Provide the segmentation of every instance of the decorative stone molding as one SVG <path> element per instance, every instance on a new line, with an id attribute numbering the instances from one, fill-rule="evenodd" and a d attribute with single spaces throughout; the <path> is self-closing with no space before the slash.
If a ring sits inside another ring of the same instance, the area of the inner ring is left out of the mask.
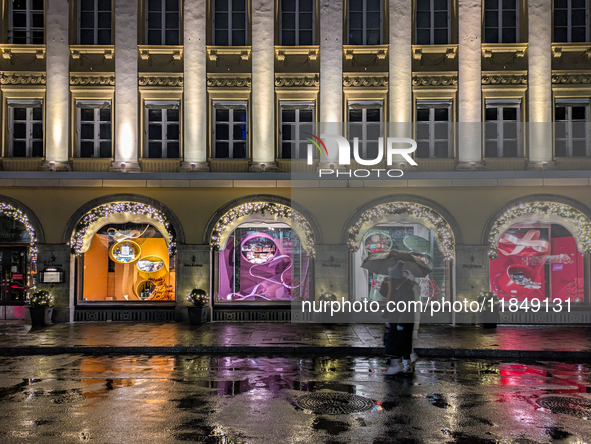
<path id="1" fill-rule="evenodd" d="M 388 52 L 388 45 L 344 45 L 343 50 L 345 54 L 345 58 L 348 60 L 353 60 L 354 56 L 359 55 L 375 55 L 378 59 L 382 60 L 386 59 Z"/>
<path id="2" fill-rule="evenodd" d="M 319 77 L 317 74 L 312 77 L 310 76 L 295 76 L 291 75 L 281 76 L 277 76 L 275 79 L 275 87 L 319 87 Z"/>
<path id="3" fill-rule="evenodd" d="M 46 75 L 42 73 L 2 73 L 0 80 L 1 85 L 46 85 Z"/>
<path id="4" fill-rule="evenodd" d="M 249 60 L 253 49 L 249 46 L 245 47 L 230 47 L 216 46 L 214 47 L 207 47 L 207 56 L 210 61 L 216 61 L 219 56 L 240 56 L 241 59 L 245 61 Z"/>
<path id="5" fill-rule="evenodd" d="M 70 75 L 70 86 L 115 86 L 115 76 L 113 75 L 80 74 Z"/>
<path id="6" fill-rule="evenodd" d="M 430 87 L 435 86 L 457 86 L 458 82 L 458 76 L 456 72 L 452 74 L 435 74 L 413 75 L 412 80 L 412 86 L 426 86 Z"/>
<path id="7" fill-rule="evenodd" d="M 112 60 L 114 57 L 114 46 L 84 45 L 71 45 L 70 47 L 71 57 L 76 60 L 80 59 L 82 54 L 89 54 L 102 55 L 107 60 Z"/>
<path id="8" fill-rule="evenodd" d="M 558 73 L 552 74 L 552 84 L 591 84 L 591 73 L 587 72 L 588 73 Z"/>
<path id="9" fill-rule="evenodd" d="M 2 45 L 2 57 L 7 60 L 11 60 L 15 55 L 26 54 L 35 54 L 36 58 L 41 60 L 45 59 L 46 51 L 45 45 Z"/>
<path id="10" fill-rule="evenodd" d="M 145 86 L 168 87 L 183 87 L 184 82 L 182 75 L 155 75 L 140 75 L 138 82 L 139 86 Z"/>
<path id="11" fill-rule="evenodd" d="M 458 45 L 413 45 L 412 50 L 413 55 L 413 59 L 417 60 L 421 60 L 424 54 L 443 54 L 448 59 L 455 59 L 457 55 Z"/>
<path id="12" fill-rule="evenodd" d="M 580 53 L 586 57 L 587 59 L 591 59 L 591 45 L 588 43 L 552 43 L 552 54 L 554 58 L 561 58 L 564 52 Z"/>
<path id="13" fill-rule="evenodd" d="M 183 46 L 172 46 L 164 45 L 160 46 L 154 45 L 142 45 L 138 47 L 139 54 L 141 59 L 145 61 L 150 60 L 151 57 L 155 55 L 170 55 L 175 60 L 182 60 L 183 54 Z"/>
<path id="14" fill-rule="evenodd" d="M 297 46 L 293 47 L 289 46 L 275 46 L 275 55 L 278 61 L 285 61 L 285 59 L 291 56 L 307 56 L 309 61 L 316 61 L 318 58 L 319 50 L 319 46 Z"/>
<path id="15" fill-rule="evenodd" d="M 228 87 L 240 87 L 251 88 L 251 77 L 239 77 L 207 77 L 207 87 L 221 87 L 219 88 Z"/>
<path id="16" fill-rule="evenodd" d="M 527 85 L 527 73 L 515 73 L 489 74 L 483 73 L 481 80 L 482 85 Z"/>
<path id="17" fill-rule="evenodd" d="M 379 76 L 345 76 L 343 79 L 343 87 L 388 87 L 388 75 L 381 75 Z"/>
<path id="18" fill-rule="evenodd" d="M 514 57 L 522 58 L 524 57 L 528 47 L 527 43 L 520 43 L 518 44 L 482 44 L 482 54 L 484 58 L 491 58 L 494 53 L 513 54 L 516 56 Z"/>

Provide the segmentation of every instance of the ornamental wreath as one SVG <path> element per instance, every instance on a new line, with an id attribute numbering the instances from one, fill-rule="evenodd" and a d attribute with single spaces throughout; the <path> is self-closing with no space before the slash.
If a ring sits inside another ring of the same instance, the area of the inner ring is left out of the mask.
<path id="1" fill-rule="evenodd" d="M 298 227 L 304 235 L 302 242 L 303 247 L 311 258 L 315 256 L 315 249 L 313 231 L 307 219 L 300 213 L 285 205 L 266 202 L 254 202 L 252 203 L 246 203 L 232 208 L 221 217 L 214 227 L 211 239 L 211 247 L 213 251 L 219 251 L 221 247 L 220 243 L 222 234 L 226 231 L 230 223 L 240 218 L 250 215 L 259 213 L 263 215 L 267 213 L 271 215 L 290 219 L 292 224 Z"/>
<path id="2" fill-rule="evenodd" d="M 501 215 L 495 222 L 491 230 L 489 237 L 490 250 L 489 251 L 489 257 L 491 260 L 498 257 L 498 246 L 500 239 L 507 227 L 513 221 L 519 217 L 526 214 L 555 215 L 567 220 L 574 226 L 574 235 L 583 250 L 583 253 L 587 254 L 591 253 L 591 223 L 587 217 L 579 211 L 567 205 L 555 203 L 547 203 L 536 202 L 532 203 L 524 203 L 510 208 Z"/>
<path id="3" fill-rule="evenodd" d="M 367 223 L 381 218 L 388 215 L 403 214 L 408 214 L 427 221 L 435 227 L 434 234 L 445 260 L 452 260 L 454 257 L 455 247 L 453 234 L 451 228 L 446 220 L 437 212 L 423 205 L 411 203 L 389 203 L 382 204 L 364 212 L 357 221 L 349 230 L 349 235 L 348 244 L 350 251 L 356 251 L 359 247 L 357 240 L 362 226 Z"/>
<path id="4" fill-rule="evenodd" d="M 166 229 L 171 241 L 168 248 L 170 256 L 174 254 L 176 249 L 176 245 L 175 238 L 165 215 L 160 211 L 155 208 L 145 204 L 130 202 L 119 202 L 100 205 L 90 211 L 79 221 L 69 244 L 71 248 L 72 253 L 77 255 L 80 254 L 83 247 L 83 240 L 85 235 L 99 219 L 118 213 L 127 213 L 146 215 L 161 223 Z"/>
<path id="5" fill-rule="evenodd" d="M 9 218 L 16 220 L 24 225 L 26 230 L 29 235 L 30 239 L 30 247 L 29 254 L 31 257 L 36 256 L 37 252 L 36 244 L 37 240 L 36 233 L 34 228 L 29 221 L 29 220 L 25 213 L 21 210 L 16 208 L 9 204 L 5 203 L 0 203 L 0 214 Z"/>

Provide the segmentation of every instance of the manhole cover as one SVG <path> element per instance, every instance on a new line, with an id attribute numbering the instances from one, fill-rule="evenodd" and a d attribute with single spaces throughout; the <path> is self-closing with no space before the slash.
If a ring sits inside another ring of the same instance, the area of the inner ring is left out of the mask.
<path id="1" fill-rule="evenodd" d="M 591 400 L 582 398 L 554 396 L 548 396 L 539 399 L 536 401 L 538 405 L 554 413 L 562 413 L 576 416 L 580 418 L 591 419 Z"/>
<path id="2" fill-rule="evenodd" d="M 346 393 L 330 392 L 318 392 L 307 395 L 301 397 L 296 400 L 296 405 L 301 408 L 316 414 L 327 414 L 331 415 L 340 414 L 346 414 L 367 411 L 372 409 L 375 405 L 373 400 L 360 396 Z"/>

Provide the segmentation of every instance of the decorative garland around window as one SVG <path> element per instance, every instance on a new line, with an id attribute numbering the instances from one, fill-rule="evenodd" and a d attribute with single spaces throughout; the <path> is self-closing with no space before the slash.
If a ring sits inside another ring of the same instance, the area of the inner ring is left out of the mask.
<path id="1" fill-rule="evenodd" d="M 350 251 L 357 251 L 359 247 L 357 239 L 364 224 L 380 219 L 387 215 L 406 214 L 425 220 L 435 227 L 434 235 L 438 243 L 439 248 L 446 260 L 450 260 L 454 258 L 455 248 L 453 233 L 447 221 L 437 212 L 425 206 L 418 204 L 401 202 L 395 203 L 380 204 L 373 208 L 362 213 L 358 220 L 349 230 L 349 235 L 348 244 Z"/>
<path id="2" fill-rule="evenodd" d="M 104 204 L 94 208 L 84 215 L 84 217 L 79 221 L 69 244 L 73 254 L 81 254 L 83 246 L 83 240 L 85 235 L 99 219 L 118 213 L 127 213 L 146 215 L 165 226 L 171 241 L 168 246 L 169 254 L 172 255 L 176 252 L 176 243 L 175 238 L 165 215 L 157 209 L 151 206 L 144 204 L 132 202 L 119 202 L 114 203 Z"/>
<path id="3" fill-rule="evenodd" d="M 567 205 L 557 203 L 535 202 L 533 203 L 524 203 L 510 208 L 503 213 L 495 222 L 490 232 L 489 239 L 490 248 L 489 255 L 491 260 L 498 257 L 498 245 L 501 237 L 513 220 L 527 214 L 554 215 L 567 220 L 572 226 L 574 230 L 574 235 L 579 247 L 583 249 L 583 253 L 587 254 L 591 253 L 591 221 L 581 212 Z"/>
<path id="4" fill-rule="evenodd" d="M 37 239 L 36 233 L 34 228 L 31 224 L 26 214 L 21 210 L 16 208 L 9 204 L 1 202 L 0 205 L 0 214 L 9 218 L 16 220 L 24 225 L 27 232 L 29 234 L 30 240 L 29 256 L 33 261 L 37 254 L 37 249 L 36 245 L 38 240 Z"/>
<path id="5" fill-rule="evenodd" d="M 307 219 L 300 213 L 285 205 L 275 203 L 263 202 L 253 202 L 239 205 L 231 209 L 227 212 L 219 219 L 214 228 L 211 239 L 211 248 L 215 251 L 219 251 L 221 247 L 220 243 L 222 235 L 227 229 L 230 224 L 240 218 L 257 213 L 263 215 L 268 214 L 289 219 L 300 231 L 304 235 L 304 239 L 301 239 L 302 245 L 310 257 L 314 257 L 315 253 L 315 248 L 313 231 Z"/>

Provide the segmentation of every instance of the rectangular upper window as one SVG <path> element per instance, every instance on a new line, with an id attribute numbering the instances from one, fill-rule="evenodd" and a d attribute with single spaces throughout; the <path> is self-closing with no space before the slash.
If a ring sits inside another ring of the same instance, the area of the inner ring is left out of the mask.
<path id="1" fill-rule="evenodd" d="M 245 46 L 247 41 L 247 0 L 212 0 L 213 6 L 213 45 L 222 46 Z"/>
<path id="2" fill-rule="evenodd" d="M 103 100 L 76 100 L 77 135 L 77 156 L 81 158 L 112 158 L 111 102 Z"/>
<path id="3" fill-rule="evenodd" d="M 554 14 L 553 18 L 554 32 L 554 42 L 589 42 L 589 0 L 554 0 Z"/>
<path id="4" fill-rule="evenodd" d="M 519 4 L 517 0 L 485 0 L 484 5 L 484 43 L 518 43 L 518 10 Z"/>
<path id="5" fill-rule="evenodd" d="M 415 23 L 416 33 L 415 37 L 417 45 L 426 45 L 449 44 L 451 36 L 450 31 L 450 11 L 449 0 L 416 0 L 416 12 Z"/>
<path id="6" fill-rule="evenodd" d="M 280 45 L 290 46 L 297 45 L 314 45 L 314 0 L 281 0 L 280 5 L 281 10 L 280 14 L 280 24 L 281 28 L 280 35 Z"/>
<path id="7" fill-rule="evenodd" d="M 213 136 L 212 157 L 220 159 L 247 159 L 247 102 L 237 101 L 218 102 L 213 102 Z"/>
<path id="8" fill-rule="evenodd" d="M 145 148 L 144 157 L 148 158 L 165 159 L 176 159 L 180 158 L 180 101 L 145 101 Z"/>
<path id="9" fill-rule="evenodd" d="M 555 157 L 586 157 L 590 156 L 590 134 L 591 130 L 590 121 L 590 102 L 588 98 L 583 99 L 557 99 L 555 105 Z"/>
<path id="10" fill-rule="evenodd" d="M 280 158 L 285 159 L 306 159 L 308 154 L 309 134 L 313 133 L 314 115 L 314 102 L 287 102 L 280 102 L 280 135 L 281 143 Z M 316 149 L 314 146 L 313 156 L 316 157 Z"/>
<path id="11" fill-rule="evenodd" d="M 11 44 L 44 44 L 44 0 L 13 0 L 9 2 L 9 19 L 8 42 Z"/>
<path id="12" fill-rule="evenodd" d="M 146 21 L 146 45 L 180 45 L 180 0 L 147 0 Z"/>
<path id="13" fill-rule="evenodd" d="M 43 100 L 8 100 L 9 136 L 9 157 L 43 157 Z"/>
<path id="14" fill-rule="evenodd" d="M 383 101 L 348 101 L 348 121 L 347 125 L 348 133 L 348 138 L 351 149 L 351 158 L 353 158 L 354 140 L 357 137 L 359 156 L 363 159 L 376 159 L 378 156 L 379 137 L 383 136 Z"/>
<path id="15" fill-rule="evenodd" d="M 79 0 L 78 18 L 79 28 L 79 44 L 84 45 L 112 45 L 112 40 L 111 30 L 112 26 L 112 4 L 111 0 Z"/>
<path id="16" fill-rule="evenodd" d="M 521 144 L 520 142 L 521 138 L 520 115 L 521 100 L 517 99 L 512 101 L 496 100 L 487 100 L 485 106 L 485 158 L 513 158 L 522 156 Z"/>
<path id="17" fill-rule="evenodd" d="M 452 128 L 451 109 L 452 103 L 449 101 L 433 101 L 421 100 L 417 102 L 415 129 L 415 139 L 417 142 L 417 149 L 415 152 L 415 157 L 420 158 L 450 158 L 452 151 Z"/>
<path id="18" fill-rule="evenodd" d="M 347 11 L 348 39 L 348 45 L 377 45 L 382 44 L 382 4 L 381 0 L 349 0 L 347 4 L 349 9 Z"/>

